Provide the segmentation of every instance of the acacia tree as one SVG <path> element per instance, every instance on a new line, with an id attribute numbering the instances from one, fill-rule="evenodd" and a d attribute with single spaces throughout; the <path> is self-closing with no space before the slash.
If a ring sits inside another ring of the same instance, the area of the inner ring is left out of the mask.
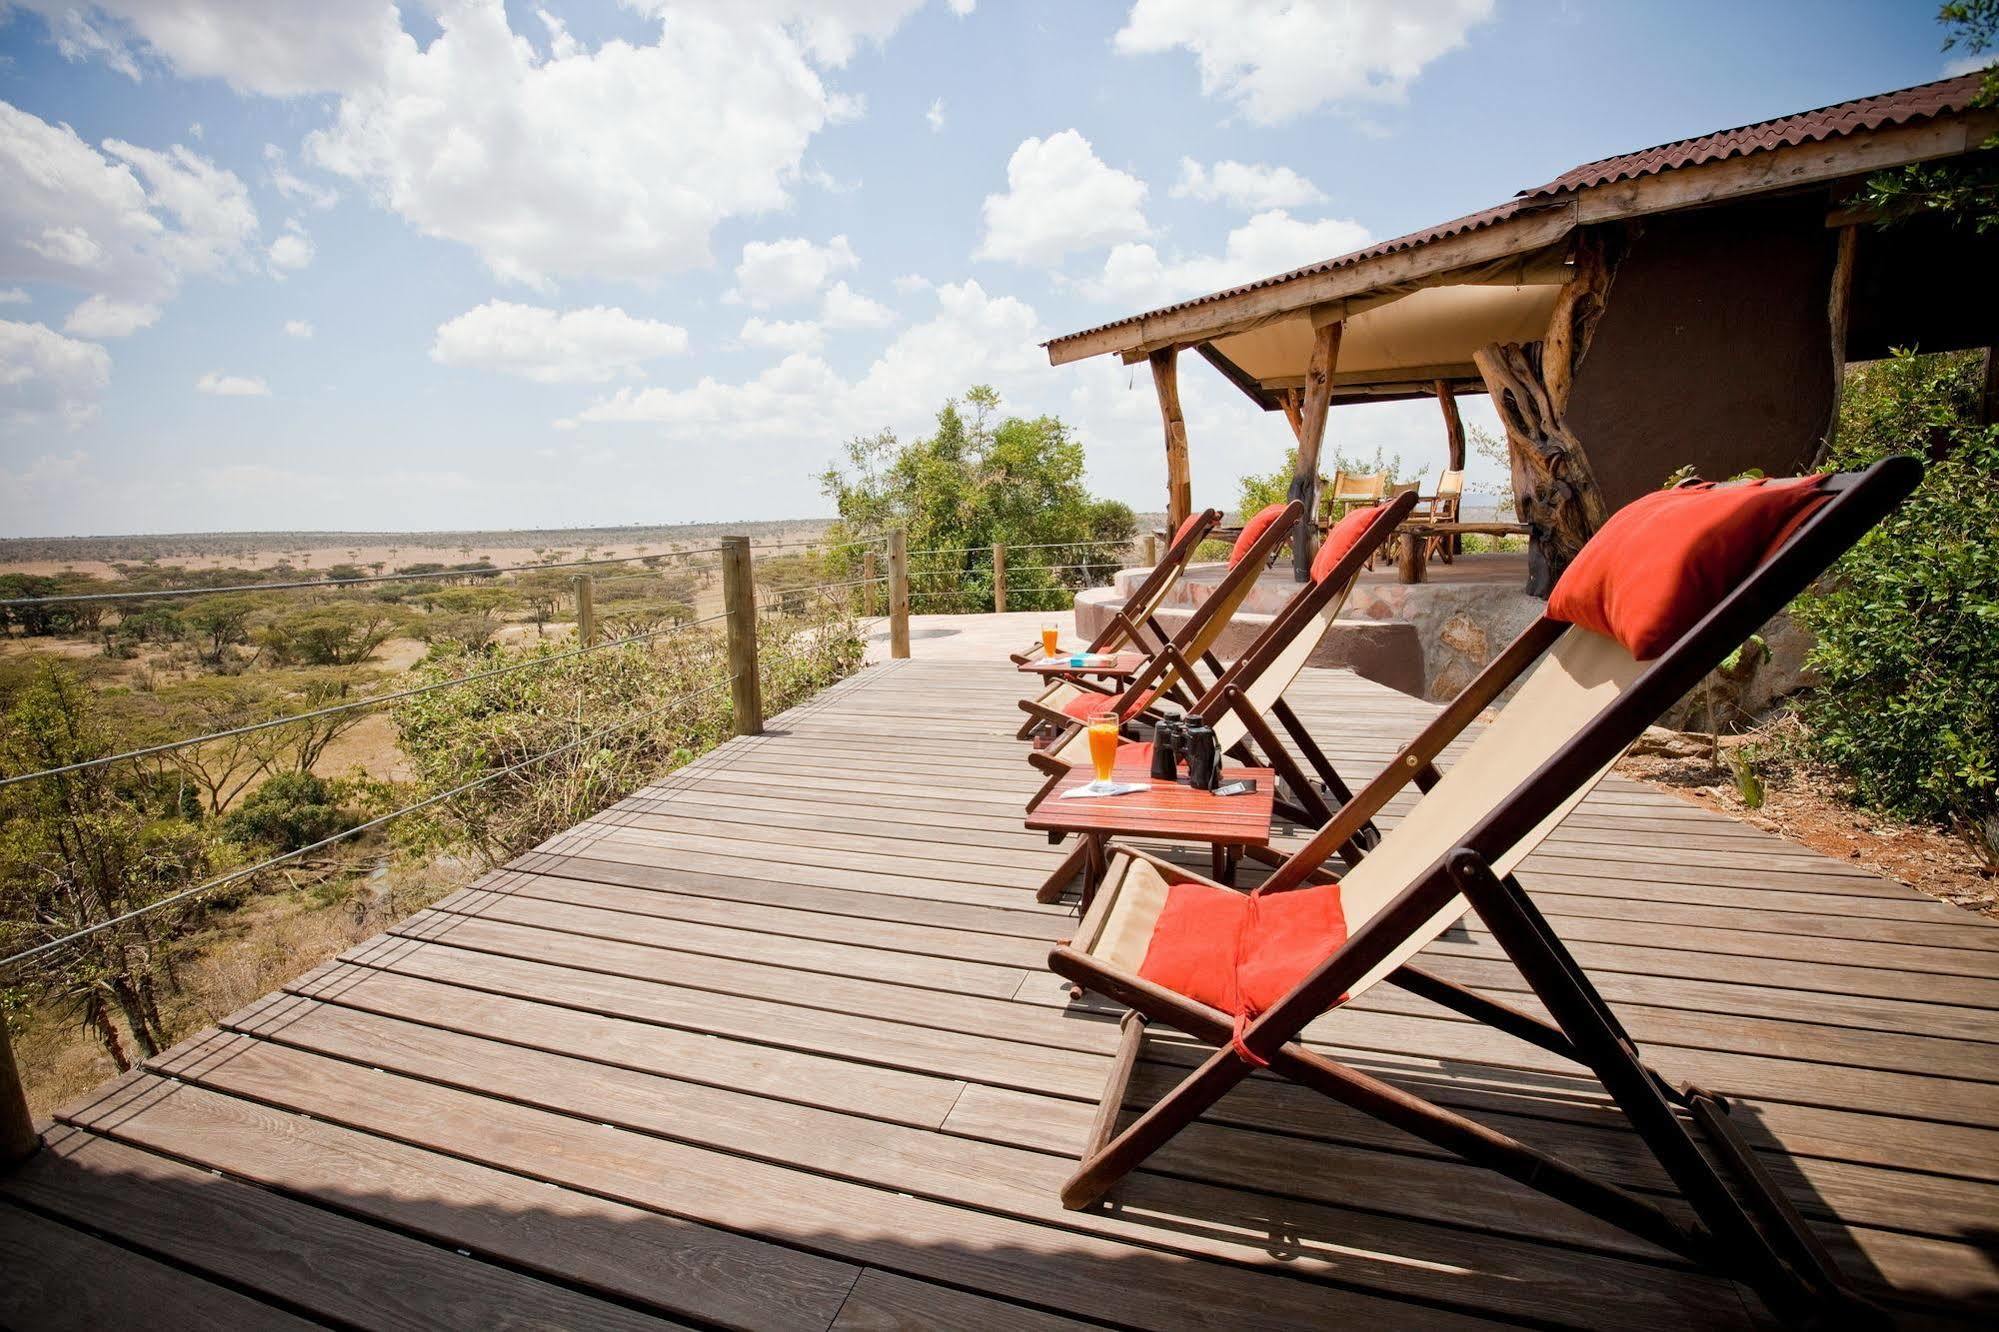
<path id="1" fill-rule="evenodd" d="M 990 547 L 998 541 L 1009 544 L 1007 579 L 1010 597 L 1051 599 L 1053 595 L 1086 584 L 1091 566 L 1100 566 L 1115 543 L 1129 542 L 1135 528 L 1129 507 L 1093 497 L 1084 483 L 1084 449 L 1067 426 L 1056 417 L 1002 416 L 999 395 L 982 384 L 941 408 L 933 435 L 904 445 L 891 430 L 851 440 L 840 463 L 821 474 L 822 491 L 837 504 L 839 518 L 826 537 L 833 546 L 900 526 L 912 551 L 911 563 L 912 591 L 924 611 L 990 610 L 994 591 Z M 850 547 L 829 557 L 829 567 L 851 577 L 862 561 L 859 549 Z"/>

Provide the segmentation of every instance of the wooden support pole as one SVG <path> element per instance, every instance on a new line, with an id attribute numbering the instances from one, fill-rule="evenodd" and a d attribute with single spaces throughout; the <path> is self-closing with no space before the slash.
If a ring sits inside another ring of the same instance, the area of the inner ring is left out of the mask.
<path id="1" fill-rule="evenodd" d="M 1444 420 L 1447 434 L 1447 466 L 1448 470 L 1463 471 L 1466 466 L 1466 434 L 1455 398 L 1448 381 L 1440 379 L 1435 382 L 1435 388 Z"/>
<path id="2" fill-rule="evenodd" d="M 1006 546 L 1004 542 L 995 542 L 992 553 L 992 561 L 994 592 L 994 613 L 1005 613 L 1007 609 L 1006 574 Z"/>
<path id="3" fill-rule="evenodd" d="M 572 578 L 577 618 L 576 641 L 579 646 L 586 646 L 596 641 L 596 617 L 594 607 L 594 578 L 588 574 L 580 574 Z"/>
<path id="4" fill-rule="evenodd" d="M 1158 563 L 1158 540 L 1155 534 L 1148 533 L 1144 538 L 1144 554 L 1143 567 L 1150 568 L 1156 567 Z"/>
<path id="5" fill-rule="evenodd" d="M 1305 504 L 1293 542 L 1295 580 L 1301 583 L 1308 581 L 1317 530 L 1318 504 L 1318 472 L 1343 328 L 1339 321 L 1315 328 L 1303 394 L 1299 431 L 1298 463 L 1289 496 Z"/>
<path id="6" fill-rule="evenodd" d="M 1169 346 L 1150 353 L 1148 359 L 1162 417 L 1167 467 L 1168 529 L 1176 532 L 1191 514 L 1191 485 L 1186 427 L 1177 389 L 1177 348 Z"/>
<path id="7" fill-rule="evenodd" d="M 1834 266 L 1830 281 L 1827 307 L 1831 373 L 1830 398 L 1823 440 L 1815 462 L 1822 461 L 1829 455 L 1836 439 L 1843 391 L 1851 303 L 1860 226 L 1849 225 L 1839 229 Z"/>
<path id="8" fill-rule="evenodd" d="M 871 618 L 876 614 L 877 594 L 876 580 L 878 576 L 876 552 L 871 548 L 864 552 L 862 568 L 863 588 L 863 617 Z"/>
<path id="9" fill-rule="evenodd" d="M 889 575 L 890 654 L 893 659 L 907 659 L 910 655 L 909 618 L 909 592 L 906 541 L 906 534 L 901 528 L 890 531 L 888 555 Z"/>
<path id="10" fill-rule="evenodd" d="M 749 537 L 741 536 L 723 537 L 722 564 L 726 620 L 728 665 L 731 675 L 731 693 L 735 734 L 758 735 L 763 733 L 763 715 L 758 657 L 754 576 Z"/>
<path id="11" fill-rule="evenodd" d="M 0 1172 L 6 1171 L 35 1153 L 41 1144 L 33 1124 L 12 1046 L 4 1008 L 0 1010 Z"/>

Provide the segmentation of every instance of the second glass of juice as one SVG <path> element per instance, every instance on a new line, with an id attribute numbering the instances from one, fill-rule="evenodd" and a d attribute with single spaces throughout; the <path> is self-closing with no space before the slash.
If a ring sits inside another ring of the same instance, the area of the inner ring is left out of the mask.
<path id="1" fill-rule="evenodd" d="M 1044 623 L 1041 629 L 1041 639 L 1045 657 L 1051 657 L 1057 656 L 1058 644 L 1058 626 L 1052 622 Z"/>
<path id="2" fill-rule="evenodd" d="M 1092 714 L 1087 723 L 1087 731 L 1096 787 L 1100 789 L 1111 785 L 1119 742 L 1120 717 L 1113 710 Z"/>

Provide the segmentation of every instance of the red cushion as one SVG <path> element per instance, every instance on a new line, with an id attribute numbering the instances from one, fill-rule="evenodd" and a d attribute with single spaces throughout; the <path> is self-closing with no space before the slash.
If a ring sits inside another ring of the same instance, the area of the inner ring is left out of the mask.
<path id="1" fill-rule="evenodd" d="M 1553 588 L 1547 614 L 1616 639 L 1640 661 L 1655 658 L 1686 633 L 1826 498 L 1819 476 L 1720 486 L 1698 482 L 1647 495 L 1616 512 L 1584 546 Z"/>
<path id="2" fill-rule="evenodd" d="M 1174 533 L 1171 544 L 1176 546 L 1192 531 L 1205 515 L 1205 511 L 1198 511 L 1189 515 Z"/>
<path id="3" fill-rule="evenodd" d="M 1228 564 L 1232 569 L 1246 557 L 1268 529 L 1281 518 L 1288 508 L 1287 504 L 1272 504 L 1249 519 L 1237 539 L 1228 558 Z"/>
<path id="4" fill-rule="evenodd" d="M 1378 516 L 1381 505 L 1366 505 L 1352 509 L 1330 528 L 1312 564 L 1310 572 L 1313 581 L 1323 580 L 1330 574 L 1339 561 L 1354 548 L 1367 528 Z"/>
<path id="5" fill-rule="evenodd" d="M 1111 711 L 1115 705 L 1117 696 L 1086 692 L 1062 704 L 1062 711 L 1068 716 L 1084 721 L 1099 712 Z M 1124 720 L 1129 720 L 1151 705 L 1163 691 L 1163 687 L 1152 691 L 1123 710 L 1121 715 Z"/>
<path id="6" fill-rule="evenodd" d="M 1338 885 L 1316 885 L 1282 893 L 1250 895 L 1198 882 L 1172 883 L 1139 972 L 1140 977 L 1236 1016 L 1252 1016 L 1270 1008 L 1346 941 L 1347 932 Z"/>

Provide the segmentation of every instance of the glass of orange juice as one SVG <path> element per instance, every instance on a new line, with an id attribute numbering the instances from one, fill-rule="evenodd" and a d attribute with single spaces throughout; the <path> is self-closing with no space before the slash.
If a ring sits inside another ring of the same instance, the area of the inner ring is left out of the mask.
<path id="1" fill-rule="evenodd" d="M 1095 777 L 1090 789 L 1101 792 L 1111 788 L 1119 741 L 1120 718 L 1117 712 L 1107 710 L 1091 714 L 1086 723 L 1090 751 Z"/>
<path id="2" fill-rule="evenodd" d="M 1052 622 L 1045 622 L 1041 628 L 1041 639 L 1045 657 L 1051 658 L 1057 655 L 1058 647 L 1058 626 Z"/>

